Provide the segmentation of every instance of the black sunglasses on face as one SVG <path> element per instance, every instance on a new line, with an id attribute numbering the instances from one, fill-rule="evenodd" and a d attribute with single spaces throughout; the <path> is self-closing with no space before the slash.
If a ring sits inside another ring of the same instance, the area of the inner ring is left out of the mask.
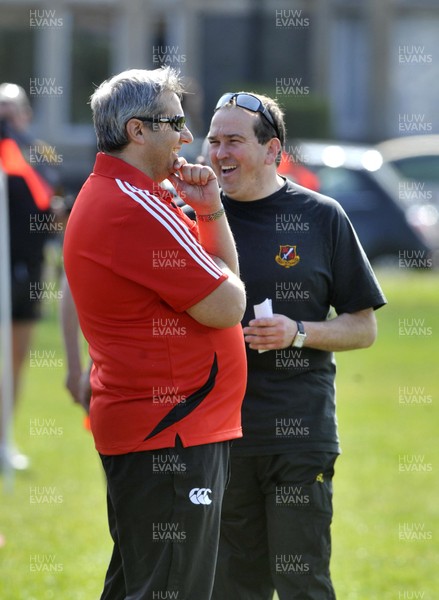
<path id="1" fill-rule="evenodd" d="M 186 121 L 186 117 L 182 115 L 178 115 L 171 117 L 144 117 L 134 116 L 129 119 L 137 119 L 143 122 L 162 123 L 169 123 L 174 131 L 181 132 L 185 127 Z"/>
<path id="2" fill-rule="evenodd" d="M 246 93 L 225 93 L 218 101 L 214 110 L 214 112 L 228 104 L 233 103 L 237 106 L 248 110 L 252 112 L 259 112 L 269 123 L 273 128 L 278 138 L 280 138 L 279 132 L 276 124 L 271 114 L 264 104 L 254 95 Z"/>

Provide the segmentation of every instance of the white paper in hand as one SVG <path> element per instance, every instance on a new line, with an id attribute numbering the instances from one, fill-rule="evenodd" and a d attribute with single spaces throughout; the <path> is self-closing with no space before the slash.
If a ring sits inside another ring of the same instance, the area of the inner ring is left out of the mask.
<path id="1" fill-rule="evenodd" d="M 269 318 L 273 317 L 272 304 L 272 300 L 267 298 L 263 302 L 254 306 L 255 318 Z M 270 350 L 263 350 L 259 349 L 257 353 L 262 353 Z"/>

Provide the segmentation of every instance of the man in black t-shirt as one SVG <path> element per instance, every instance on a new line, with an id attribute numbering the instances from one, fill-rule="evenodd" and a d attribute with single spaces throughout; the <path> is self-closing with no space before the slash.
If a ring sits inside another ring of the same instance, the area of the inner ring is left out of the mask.
<path id="1" fill-rule="evenodd" d="M 221 538 L 213 600 L 270 600 L 275 589 L 281 600 L 305 599 L 328 600 L 336 598 L 330 576 L 330 526 L 332 518 L 332 478 L 339 449 L 335 404 L 335 365 L 333 352 L 371 346 L 376 336 L 375 310 L 387 302 L 348 218 L 336 201 L 289 182 L 278 175 L 277 168 L 285 137 L 282 111 L 273 99 L 242 92 L 225 94 L 218 102 L 209 131 L 209 158 L 222 188 L 222 200 L 237 244 L 242 278 L 246 285 L 248 299 L 243 324 L 248 360 L 248 383 L 243 408 L 244 437 L 233 444 L 231 480 L 224 499 Z M 253 307 L 266 299 L 272 300 L 273 317 L 255 318 Z"/>

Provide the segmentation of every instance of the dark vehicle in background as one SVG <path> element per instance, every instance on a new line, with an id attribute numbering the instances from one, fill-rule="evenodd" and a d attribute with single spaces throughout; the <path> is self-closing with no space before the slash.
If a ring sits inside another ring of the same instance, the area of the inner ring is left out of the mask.
<path id="1" fill-rule="evenodd" d="M 375 147 L 381 154 L 385 163 L 391 165 L 397 172 L 400 178 L 399 191 L 399 197 L 405 208 L 409 222 L 421 232 L 435 250 L 439 250 L 439 135 L 416 135 L 390 139 L 382 142 Z"/>
<path id="2" fill-rule="evenodd" d="M 371 261 L 375 263 L 380 262 L 398 265 L 400 259 L 412 256 L 430 257 L 431 247 L 418 231 L 409 223 L 405 209 L 399 198 L 399 177 L 390 165 L 384 164 L 381 154 L 373 147 L 325 141 L 310 141 L 300 140 L 296 143 L 300 148 L 303 164 L 317 175 L 319 182 L 319 192 L 334 198 L 342 205 L 353 224 L 365 251 Z"/>

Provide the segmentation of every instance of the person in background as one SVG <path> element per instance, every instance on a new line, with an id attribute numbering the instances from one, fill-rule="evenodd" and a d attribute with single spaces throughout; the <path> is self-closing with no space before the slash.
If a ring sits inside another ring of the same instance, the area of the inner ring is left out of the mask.
<path id="1" fill-rule="evenodd" d="M 245 309 L 245 289 L 240 279 L 235 245 L 221 203 L 216 175 L 209 167 L 190 164 L 177 155 L 183 145 L 193 141 L 180 104 L 183 90 L 177 71 L 167 67 L 158 70 L 128 70 L 100 84 L 90 102 L 99 149 L 94 168 L 75 201 L 65 232 L 64 257 L 66 275 L 92 361 L 90 417 L 91 429 L 107 478 L 109 526 L 114 546 L 101 600 L 145 600 L 171 593 L 194 600 L 210 600 L 216 562 L 222 497 L 228 476 L 230 441 L 242 436 L 240 411 L 246 382 L 245 349 L 240 323 Z M 160 184 L 167 178 L 198 216 L 198 226 L 183 214 Z"/>
<path id="2" fill-rule="evenodd" d="M 32 111 L 29 100 L 23 88 L 13 83 L 1 83 L 0 88 L 0 162 L 7 176 L 10 240 L 10 254 L 12 326 L 13 399 L 15 409 L 17 404 L 25 359 L 29 352 L 34 326 L 40 315 L 41 303 L 38 299 L 40 295 L 31 290 L 40 290 L 43 275 L 44 247 L 51 234 L 45 221 L 51 213 L 51 200 L 54 192 L 52 187 L 60 183 L 57 171 L 44 156 L 46 145 L 33 137 L 29 131 L 32 118 Z M 28 468 L 30 459 L 2 438 L 3 426 L 1 422 L 3 417 L 0 413 L 0 467 L 7 461 L 12 468 L 19 470 Z M 34 168 L 34 164 L 38 165 L 38 169 Z"/>
<path id="3" fill-rule="evenodd" d="M 231 479 L 223 500 L 220 544 L 213 600 L 271 600 L 275 589 L 280 600 L 330 600 L 335 598 L 330 572 L 332 501 L 332 483 L 335 461 L 340 451 L 336 420 L 334 352 L 368 347 L 375 341 L 377 328 L 374 310 L 387 302 L 348 218 L 336 201 L 287 180 L 277 172 L 286 135 L 282 111 L 275 100 L 262 95 L 240 92 L 224 94 L 217 103 L 208 134 L 210 163 L 220 182 L 222 201 L 237 245 L 241 274 L 247 293 L 247 308 L 242 323 L 247 348 L 248 382 L 242 412 L 244 436 L 232 445 Z M 266 301 L 266 314 L 255 318 L 254 307 Z"/>

